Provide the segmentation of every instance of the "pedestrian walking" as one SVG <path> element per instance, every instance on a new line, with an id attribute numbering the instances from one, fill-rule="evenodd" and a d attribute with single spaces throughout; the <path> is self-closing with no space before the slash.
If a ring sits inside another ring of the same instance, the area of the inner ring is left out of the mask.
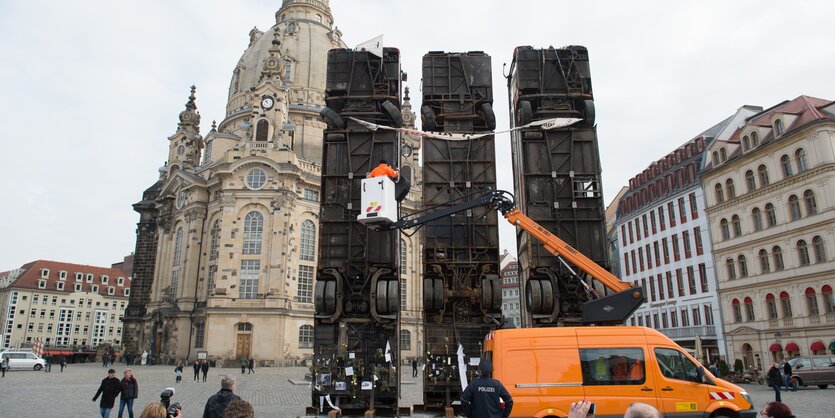
<path id="1" fill-rule="evenodd" d="M 101 394 L 101 400 L 99 405 L 100 409 L 101 418 L 109 418 L 111 411 L 114 406 L 116 397 L 121 391 L 121 385 L 120 380 L 116 377 L 114 369 L 109 369 L 105 378 L 101 382 L 100 386 L 92 399 L 94 403 Z"/>
<path id="2" fill-rule="evenodd" d="M 102 357 L 102 367 L 106 367 L 108 364 L 109 359 L 108 358 L 109 354 L 105 353 Z"/>
<path id="3" fill-rule="evenodd" d="M 4 379 L 7 369 L 9 369 L 9 361 L 8 357 L 4 357 L 2 361 L 1 363 L 0 361 L 0 369 L 2 372 L 2 376 Z"/>
<path id="4" fill-rule="evenodd" d="M 235 377 L 228 375 L 222 378 L 220 391 L 208 399 L 204 409 L 203 418 L 224 418 L 224 412 L 229 404 L 233 401 L 241 399 L 235 394 L 236 386 Z"/>
<path id="5" fill-rule="evenodd" d="M 196 360 L 193 364 L 193 381 L 198 383 L 201 366 L 201 364 L 200 360 Z"/>
<path id="6" fill-rule="evenodd" d="M 123 418 L 123 413 L 126 407 L 130 418 L 134 418 L 133 407 L 134 400 L 138 397 L 138 383 L 132 373 L 132 369 L 129 368 L 124 371 L 124 376 L 120 383 L 121 383 L 121 391 L 118 418 Z"/>
<path id="7" fill-rule="evenodd" d="M 207 378 L 207 374 L 209 370 L 209 364 L 208 360 L 204 359 L 201 364 L 202 377 L 202 381 L 206 383 Z"/>
<path id="8" fill-rule="evenodd" d="M 245 357 L 241 357 L 240 363 L 241 367 L 241 370 L 242 374 L 245 374 L 247 366 L 248 366 L 248 361 Z"/>
<path id="9" fill-rule="evenodd" d="M 479 368 L 480 376 L 469 384 L 461 396 L 462 405 L 467 416 L 474 418 L 507 418 L 510 416 L 513 404 L 513 399 L 502 383 L 490 377 L 493 370 L 491 361 L 488 359 L 481 359 L 478 368 Z"/>
<path id="10" fill-rule="evenodd" d="M 255 363 L 253 358 L 250 358 L 248 361 L 248 368 L 249 374 L 254 374 L 254 367 Z"/>
<path id="11" fill-rule="evenodd" d="M 184 363 L 180 362 L 175 366 L 175 371 L 176 383 L 180 383 L 182 381 L 183 369 L 183 364 Z"/>
<path id="12" fill-rule="evenodd" d="M 59 362 L 60 366 L 60 370 L 62 373 L 67 364 L 64 356 L 61 356 Z"/>
<path id="13" fill-rule="evenodd" d="M 416 358 L 415 357 L 412 361 L 412 367 L 413 377 L 417 377 L 418 363 Z"/>
<path id="14" fill-rule="evenodd" d="M 768 372 L 766 377 L 768 385 L 772 387 L 775 392 L 775 402 L 781 402 L 780 386 L 783 384 L 783 381 L 780 370 L 777 363 L 774 363 Z"/>
<path id="15" fill-rule="evenodd" d="M 792 381 L 792 367 L 789 363 L 788 360 L 784 360 L 783 368 L 785 388 L 788 392 L 789 388 L 793 391 L 797 391 L 797 387 L 791 383 Z"/>
<path id="16" fill-rule="evenodd" d="M 47 373 L 51 372 L 51 362 L 52 360 L 50 355 L 48 355 L 44 357 L 45 362 L 44 371 Z"/>

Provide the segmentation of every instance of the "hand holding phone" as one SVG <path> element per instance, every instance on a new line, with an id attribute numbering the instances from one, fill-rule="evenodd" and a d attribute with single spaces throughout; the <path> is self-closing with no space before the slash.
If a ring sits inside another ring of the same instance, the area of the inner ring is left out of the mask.
<path id="1" fill-rule="evenodd" d="M 595 415 L 596 411 L 596 404 L 592 402 L 586 401 L 584 402 L 588 402 L 590 406 L 589 407 L 587 414 L 588 415 Z"/>

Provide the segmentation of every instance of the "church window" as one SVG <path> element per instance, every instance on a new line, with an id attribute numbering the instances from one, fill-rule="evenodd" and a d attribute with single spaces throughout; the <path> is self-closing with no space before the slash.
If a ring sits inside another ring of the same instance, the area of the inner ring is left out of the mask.
<path id="1" fill-rule="evenodd" d="M 194 348 L 200 348 L 204 346 L 205 334 L 205 322 L 195 324 L 195 337 Z"/>
<path id="2" fill-rule="evenodd" d="M 204 152 L 203 165 L 207 164 L 212 162 L 212 150 L 213 140 L 209 140 L 211 141 L 207 141 L 206 146 Z"/>
<path id="3" fill-rule="evenodd" d="M 313 348 L 313 326 L 309 325 L 302 325 L 299 329 L 299 348 Z"/>
<path id="4" fill-rule="evenodd" d="M 217 270 L 217 265 L 211 265 L 208 267 L 207 288 L 207 298 L 213 295 L 215 284 L 215 278 Z"/>
<path id="5" fill-rule="evenodd" d="M 176 200 L 175 205 L 176 203 L 176 208 L 179 209 L 183 207 L 186 201 L 187 197 L 187 193 L 185 190 L 181 190 L 178 194 Z"/>
<path id="6" fill-rule="evenodd" d="M 170 290 L 172 296 L 176 297 L 178 287 L 179 283 L 180 270 L 174 270 L 171 275 L 171 279 Z"/>
<path id="7" fill-rule="evenodd" d="M 318 202 L 319 200 L 319 196 L 318 192 L 307 188 L 306 187 L 303 191 L 303 199 Z"/>
<path id="8" fill-rule="evenodd" d="M 267 178 L 266 173 L 261 168 L 256 168 L 249 171 L 246 177 L 246 183 L 248 188 L 255 190 L 262 188 L 266 182 Z"/>
<path id="9" fill-rule="evenodd" d="M 183 230 L 180 226 L 176 233 L 174 249 L 173 266 L 179 266 L 181 261 L 181 254 L 183 238 Z"/>
<path id="10" fill-rule="evenodd" d="M 243 249 L 243 254 L 260 254 L 262 241 L 264 218 L 259 212 L 251 212 L 246 215 L 244 226 Z"/>
<path id="11" fill-rule="evenodd" d="M 297 301 L 305 303 L 312 303 L 313 274 L 313 267 L 309 266 L 299 266 L 298 276 Z"/>
<path id="12" fill-rule="evenodd" d="M 217 259 L 218 253 L 218 244 L 220 236 L 220 220 L 216 220 L 213 224 L 210 233 L 210 246 L 209 259 L 213 260 Z"/>
<path id="13" fill-rule="evenodd" d="M 268 120 L 262 119 L 257 122 L 256 129 L 256 135 L 255 140 L 263 142 L 268 141 L 269 131 L 270 126 Z"/>
<path id="14" fill-rule="evenodd" d="M 318 14 L 316 16 L 316 20 L 318 23 L 322 23 L 322 16 Z"/>
<path id="15" fill-rule="evenodd" d="M 284 60 L 285 68 L 284 81 L 289 84 L 292 80 L 292 76 L 293 60 L 289 58 L 285 58 Z"/>
<path id="16" fill-rule="evenodd" d="M 260 260 L 242 260 L 241 263 L 240 282 L 239 297 L 242 299 L 252 299 L 257 297 L 257 295 L 259 284 Z"/>
<path id="17" fill-rule="evenodd" d="M 314 261 L 315 236 L 315 226 L 313 222 L 309 220 L 305 220 L 301 225 L 300 244 L 300 260 L 307 261 Z"/>

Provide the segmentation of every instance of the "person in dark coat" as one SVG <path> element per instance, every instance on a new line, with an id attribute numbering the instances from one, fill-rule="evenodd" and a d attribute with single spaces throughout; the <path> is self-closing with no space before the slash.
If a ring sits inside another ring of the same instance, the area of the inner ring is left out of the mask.
<path id="1" fill-rule="evenodd" d="M 248 361 L 248 369 L 250 374 L 254 374 L 254 359 L 252 358 L 251 357 Z"/>
<path id="2" fill-rule="evenodd" d="M 507 418 L 510 416 L 513 404 L 513 399 L 502 383 L 490 377 L 493 370 L 491 361 L 488 359 L 481 359 L 479 366 L 480 377 L 471 382 L 462 394 L 461 397 L 462 404 L 466 415 L 472 418 Z"/>
<path id="3" fill-rule="evenodd" d="M 766 377 L 768 385 L 772 387 L 775 392 L 775 402 L 781 402 L 780 386 L 783 384 L 783 381 L 780 370 L 777 363 L 774 363 L 772 367 L 769 370 Z"/>
<path id="4" fill-rule="evenodd" d="M 417 377 L 418 367 L 418 363 L 416 358 L 412 360 L 412 369 L 413 377 Z"/>
<path id="5" fill-rule="evenodd" d="M 101 394 L 100 409 L 101 418 L 109 418 L 110 413 L 114 406 L 116 397 L 121 391 L 121 385 L 120 380 L 116 377 L 114 369 L 109 369 L 108 374 L 101 382 L 100 386 L 92 399 L 94 403 Z"/>
<path id="6" fill-rule="evenodd" d="M 240 362 L 242 374 L 245 374 L 247 365 L 248 365 L 248 361 L 247 358 L 243 357 L 241 357 Z"/>
<path id="7" fill-rule="evenodd" d="M 208 399 L 204 409 L 203 418 L 224 418 L 224 412 L 230 403 L 235 400 L 240 400 L 240 397 L 234 394 L 236 387 L 234 376 L 228 375 L 223 377 L 221 384 L 221 390 L 217 393 Z"/>
<path id="8" fill-rule="evenodd" d="M 128 368 L 125 370 L 123 379 L 121 381 L 121 392 L 118 418 L 122 418 L 125 407 L 127 407 L 128 413 L 130 418 L 134 418 L 134 414 L 132 409 L 134 401 L 138 396 L 138 383 L 132 373 L 132 370 Z"/>
<path id="9" fill-rule="evenodd" d="M 204 359 L 201 364 L 202 377 L 202 381 L 206 383 L 207 375 L 210 366 L 208 360 Z"/>
<path id="10" fill-rule="evenodd" d="M 787 391 L 792 388 L 793 392 L 797 390 L 796 386 L 792 385 L 791 382 L 792 372 L 792 368 L 788 361 L 789 360 L 784 360 L 783 369 L 785 388 Z"/>
<path id="11" fill-rule="evenodd" d="M 198 382 L 201 368 L 201 365 L 200 360 L 196 360 L 193 364 L 193 380 L 194 382 Z"/>

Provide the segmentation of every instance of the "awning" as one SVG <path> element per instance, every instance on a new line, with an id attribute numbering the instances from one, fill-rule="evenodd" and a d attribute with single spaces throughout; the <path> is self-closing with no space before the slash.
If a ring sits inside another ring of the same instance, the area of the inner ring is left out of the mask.
<path id="1" fill-rule="evenodd" d="M 824 345 L 821 341 L 816 341 L 811 344 L 810 349 L 810 350 L 814 352 L 821 351 L 825 351 L 826 347 Z"/>
<path id="2" fill-rule="evenodd" d="M 830 343 L 829 348 L 831 350 L 835 350 L 835 341 L 834 341 Z"/>
<path id="3" fill-rule="evenodd" d="M 43 354 L 44 355 L 54 355 L 69 356 L 73 355 L 73 351 L 59 350 L 45 350 Z"/>
<path id="4" fill-rule="evenodd" d="M 790 352 L 799 352 L 799 348 L 797 344 L 792 342 L 790 343 L 788 343 L 785 348 L 785 351 Z"/>
<path id="5" fill-rule="evenodd" d="M 783 351 L 781 345 L 777 343 L 774 343 L 770 346 L 769 351 L 772 352 L 779 352 Z"/>

